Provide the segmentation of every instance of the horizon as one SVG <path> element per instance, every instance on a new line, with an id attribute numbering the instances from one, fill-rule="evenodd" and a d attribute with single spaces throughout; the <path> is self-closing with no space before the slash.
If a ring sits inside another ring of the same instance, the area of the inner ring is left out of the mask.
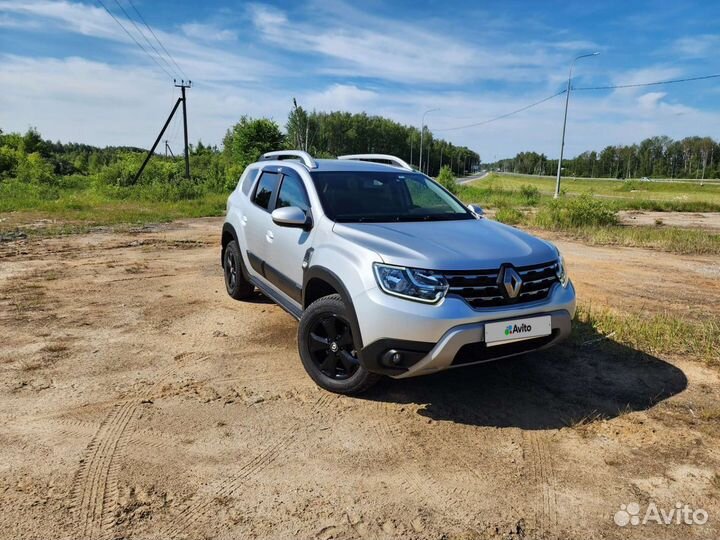
<path id="1" fill-rule="evenodd" d="M 712 24 L 720 14 L 720 6 L 692 2 L 657 12 L 648 1 L 629 6 L 613 2 L 600 6 L 553 4 L 553 8 L 511 1 L 491 13 L 466 2 L 444 15 L 431 3 L 371 3 L 365 12 L 343 2 L 263 3 L 212 2 L 201 6 L 135 0 L 134 4 L 195 86 L 188 92 L 189 140 L 219 147 L 226 130 L 243 115 L 271 118 L 283 128 L 294 96 L 305 110 L 363 112 L 418 128 L 424 109 L 441 109 L 427 115 L 425 123 L 434 136 L 478 152 L 484 162 L 494 162 L 529 150 L 557 159 L 564 103 L 562 95 L 505 119 L 467 129 L 442 130 L 484 121 L 524 107 L 565 89 L 569 62 L 575 55 L 597 50 L 600 56 L 578 61 L 573 85 L 580 87 L 639 83 L 720 73 L 720 61 L 715 54 L 720 36 Z M 0 0 L 0 82 L 5 90 L 0 109 L 3 130 L 24 132 L 33 125 L 46 139 L 103 146 L 150 147 L 178 94 L 170 78 L 137 47 L 104 9 L 87 2 L 32 0 L 21 4 Z M 719 138 L 718 85 L 713 81 L 696 81 L 680 84 L 571 94 L 566 150 L 567 157 L 609 146 L 636 144 L 648 137 L 666 135 L 676 140 L 691 136 Z M 131 3 L 104 3 L 133 34 Z M 166 135 L 177 148 L 182 138 L 177 116 Z"/>

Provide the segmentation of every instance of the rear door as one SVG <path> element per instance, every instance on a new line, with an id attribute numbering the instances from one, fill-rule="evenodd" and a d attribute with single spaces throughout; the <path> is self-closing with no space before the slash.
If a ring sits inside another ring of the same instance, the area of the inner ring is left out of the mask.
<path id="1" fill-rule="evenodd" d="M 277 167 L 270 167 L 263 170 L 250 196 L 250 202 L 243 217 L 242 226 L 245 231 L 247 258 L 253 273 L 263 275 L 263 262 L 267 255 L 272 226 L 271 212 L 274 206 L 281 177 Z"/>
<path id="2" fill-rule="evenodd" d="M 266 255 L 265 273 L 267 278 L 276 287 L 297 302 L 301 304 L 303 271 L 302 264 L 306 251 L 311 245 L 312 230 L 308 231 L 301 228 L 281 226 L 271 222 L 270 236 L 267 240 L 269 245 Z M 311 210 L 307 189 L 303 181 L 295 171 L 284 169 L 274 208 L 280 208 L 292 206 L 297 207 L 304 211 L 307 215 Z"/>

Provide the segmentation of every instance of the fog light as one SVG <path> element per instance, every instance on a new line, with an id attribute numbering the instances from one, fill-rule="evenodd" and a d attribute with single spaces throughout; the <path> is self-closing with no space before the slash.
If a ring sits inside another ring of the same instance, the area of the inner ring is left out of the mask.
<path id="1" fill-rule="evenodd" d="M 389 367 L 396 367 L 401 365 L 403 361 L 403 355 L 396 350 L 391 349 L 382 354 L 382 363 Z"/>

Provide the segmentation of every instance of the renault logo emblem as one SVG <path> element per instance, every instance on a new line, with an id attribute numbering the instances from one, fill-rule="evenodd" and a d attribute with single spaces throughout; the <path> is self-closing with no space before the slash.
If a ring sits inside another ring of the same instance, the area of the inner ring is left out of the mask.
<path id="1" fill-rule="evenodd" d="M 511 267 L 505 267 L 502 276 L 502 283 L 509 298 L 516 298 L 520 291 L 523 282 L 519 274 Z"/>

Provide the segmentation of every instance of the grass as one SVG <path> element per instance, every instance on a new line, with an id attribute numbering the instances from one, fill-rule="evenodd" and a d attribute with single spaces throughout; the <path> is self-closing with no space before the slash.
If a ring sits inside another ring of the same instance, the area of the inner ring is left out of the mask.
<path id="1" fill-rule="evenodd" d="M 22 186 L 12 182 L 0 183 L 0 239 L 4 236 L 11 237 L 19 232 L 29 235 L 48 236 L 84 232 L 100 226 L 138 225 L 171 221 L 176 219 L 222 215 L 228 194 L 209 191 L 198 191 L 185 197 L 181 192 L 169 192 L 165 187 L 147 186 L 131 189 L 92 185 L 88 182 L 80 185 L 52 187 Z"/>
<path id="2" fill-rule="evenodd" d="M 576 321 L 587 325 L 600 334 L 634 349 L 653 355 L 679 355 L 702 361 L 709 365 L 718 365 L 720 361 L 720 319 L 710 316 L 702 320 L 687 320 L 674 313 L 662 313 L 653 315 L 624 313 L 620 314 L 606 308 L 594 308 L 589 305 L 580 305 L 575 315 Z M 575 332 L 572 337 L 581 344 L 586 343 L 588 336 L 580 332 Z"/>
<path id="3" fill-rule="evenodd" d="M 639 247 L 681 254 L 695 254 L 720 255 L 720 234 L 713 234 L 700 230 L 669 227 L 663 228 L 657 228 L 649 226 L 612 226 L 610 227 L 580 227 L 572 231 L 564 231 L 570 236 L 592 245 L 614 245 L 628 247 Z"/>
<path id="4" fill-rule="evenodd" d="M 584 192 L 576 196 L 565 196 L 557 200 L 545 195 L 535 186 L 521 183 L 517 189 L 505 188 L 493 178 L 487 183 L 480 182 L 470 186 L 462 186 L 459 195 L 464 201 L 478 203 L 482 206 L 496 209 L 495 218 L 503 223 L 559 232 L 590 244 L 601 245 L 615 245 L 629 247 L 640 247 L 683 254 L 703 254 L 720 255 L 720 234 L 702 230 L 652 226 L 620 226 L 617 216 L 618 202 L 600 198 L 590 192 Z M 522 178 L 526 183 L 528 178 Z"/>
<path id="5" fill-rule="evenodd" d="M 605 179 L 585 179 L 563 178 L 562 183 L 563 190 L 567 195 L 576 196 L 586 193 L 592 193 L 601 198 L 607 199 L 615 210 L 678 211 L 696 212 L 707 211 L 720 211 L 720 183 L 704 184 L 698 182 L 676 183 L 663 182 L 617 181 Z M 514 192 L 519 194 L 524 187 L 531 186 L 538 190 L 542 198 L 550 198 L 555 192 L 555 179 L 546 177 L 536 177 L 491 173 L 486 178 L 465 186 L 469 188 L 489 189 L 507 194 Z"/>
<path id="6" fill-rule="evenodd" d="M 577 180 L 567 179 L 564 184 L 567 196 L 556 202 L 551 196 L 554 186 L 554 179 L 493 174 L 486 179 L 458 187 L 458 194 L 462 200 L 496 210 L 496 219 L 505 223 L 561 232 L 589 243 L 651 248 L 678 253 L 720 254 L 720 235 L 704 231 L 666 227 L 624 227 L 617 224 L 616 211 L 620 209 L 671 210 L 720 210 L 720 185 L 670 184 L 639 182 L 622 182 L 588 179 Z M 0 240 L 26 235 L 45 236 L 85 232 L 104 226 L 140 225 L 172 221 L 176 219 L 223 215 L 227 193 L 208 190 L 201 185 L 185 180 L 175 183 L 153 183 L 127 188 L 110 186 L 92 177 L 72 176 L 63 178 L 53 186 L 22 184 L 12 180 L 0 182 Z M 651 194 L 667 198 L 659 200 L 642 198 Z"/>

